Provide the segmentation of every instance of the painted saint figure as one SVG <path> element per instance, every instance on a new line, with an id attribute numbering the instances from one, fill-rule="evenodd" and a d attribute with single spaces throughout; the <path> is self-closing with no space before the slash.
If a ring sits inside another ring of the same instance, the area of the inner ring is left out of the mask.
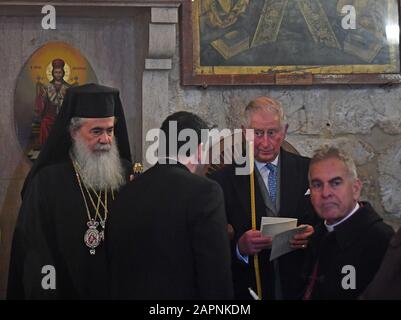
<path id="1" fill-rule="evenodd" d="M 54 59 L 52 62 L 52 76 L 53 78 L 48 84 L 44 85 L 39 83 L 39 85 L 35 102 L 35 113 L 40 119 L 39 144 L 41 147 L 48 137 L 50 130 L 59 111 L 63 101 L 66 91 L 71 85 L 64 80 L 65 72 L 64 68 L 65 64 L 64 60 L 60 59 Z"/>

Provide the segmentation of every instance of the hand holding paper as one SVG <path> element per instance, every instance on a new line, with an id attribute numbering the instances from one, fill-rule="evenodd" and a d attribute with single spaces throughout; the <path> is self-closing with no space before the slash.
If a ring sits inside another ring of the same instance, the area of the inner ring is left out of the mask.
<path id="1" fill-rule="evenodd" d="M 285 231 L 279 234 L 274 237 L 273 242 L 272 248 L 270 256 L 270 261 L 271 261 L 279 257 L 296 249 L 291 246 L 290 241 L 296 234 L 301 233 L 306 231 L 306 226 L 300 226 L 286 231 Z"/>
<path id="2" fill-rule="evenodd" d="M 308 225 L 299 225 L 302 226 L 306 226 L 306 230 L 303 232 L 298 233 L 294 235 L 293 239 L 290 240 L 290 241 L 292 248 L 297 249 L 305 248 L 307 246 L 308 242 L 308 238 L 314 233 L 314 229 L 312 226 Z"/>
<path id="3" fill-rule="evenodd" d="M 270 247 L 272 242 L 272 238 L 268 236 L 263 236 L 259 230 L 248 230 L 239 238 L 238 243 L 238 247 L 241 254 L 246 256 L 258 254 L 262 250 Z"/>
<path id="4" fill-rule="evenodd" d="M 301 248 L 307 243 L 307 239 L 313 232 L 313 227 L 306 225 L 302 225 L 297 227 L 297 219 L 290 218 L 272 217 L 262 217 L 261 226 L 261 233 L 266 236 L 273 236 L 272 248 L 270 256 L 270 260 L 274 260 L 282 255 L 292 251 L 296 249 Z"/>

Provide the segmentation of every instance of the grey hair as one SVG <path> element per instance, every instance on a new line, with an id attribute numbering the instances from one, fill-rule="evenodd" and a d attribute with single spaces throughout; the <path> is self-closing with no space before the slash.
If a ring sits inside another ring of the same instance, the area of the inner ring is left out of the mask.
<path id="1" fill-rule="evenodd" d="M 354 182 L 358 178 L 357 173 L 356 166 L 354 161 L 350 155 L 343 150 L 335 146 L 325 144 L 320 148 L 315 151 L 310 163 L 309 169 L 315 163 L 331 158 L 334 158 L 342 161 L 345 165 L 348 171 L 349 176 Z M 310 181 L 310 175 L 309 178 Z"/>
<path id="2" fill-rule="evenodd" d="M 245 122 L 244 124 L 247 128 L 250 124 L 250 118 L 252 114 L 262 109 L 268 110 L 269 112 L 274 113 L 278 115 L 280 120 L 280 124 L 282 128 L 287 124 L 285 115 L 282 106 L 280 102 L 272 98 L 265 96 L 261 96 L 249 102 L 244 111 L 244 116 Z"/>
<path id="3" fill-rule="evenodd" d="M 87 120 L 84 118 L 76 117 L 72 117 L 70 121 L 69 128 L 70 133 L 78 131 L 85 122 Z"/>

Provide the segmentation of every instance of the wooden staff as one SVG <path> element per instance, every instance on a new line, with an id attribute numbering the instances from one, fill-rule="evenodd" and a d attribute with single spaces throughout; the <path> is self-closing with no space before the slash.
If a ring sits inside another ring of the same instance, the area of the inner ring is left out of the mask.
<path id="1" fill-rule="evenodd" d="M 250 167 L 250 188 L 251 208 L 252 226 L 252 230 L 256 230 L 256 218 L 255 195 L 255 191 L 254 164 L 254 147 L 253 142 L 249 142 Z M 261 301 L 262 297 L 262 290 L 260 274 L 258 254 L 254 254 L 254 266 L 256 282 L 257 292 L 258 296 Z"/>

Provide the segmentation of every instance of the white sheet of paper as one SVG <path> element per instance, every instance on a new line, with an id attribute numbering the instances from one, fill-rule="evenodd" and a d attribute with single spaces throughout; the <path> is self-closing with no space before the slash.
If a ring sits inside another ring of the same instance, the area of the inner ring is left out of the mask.
<path id="1" fill-rule="evenodd" d="M 269 236 L 273 237 L 280 233 L 297 227 L 297 219 L 292 218 L 272 217 L 262 217 L 261 222 L 261 233 L 265 236 Z"/>
<path id="2" fill-rule="evenodd" d="M 305 232 L 307 228 L 307 226 L 300 226 L 293 229 L 291 229 L 278 234 L 274 237 L 270 256 L 270 261 L 271 261 L 285 254 L 294 250 L 291 246 L 289 241 L 292 239 L 295 234 Z"/>

